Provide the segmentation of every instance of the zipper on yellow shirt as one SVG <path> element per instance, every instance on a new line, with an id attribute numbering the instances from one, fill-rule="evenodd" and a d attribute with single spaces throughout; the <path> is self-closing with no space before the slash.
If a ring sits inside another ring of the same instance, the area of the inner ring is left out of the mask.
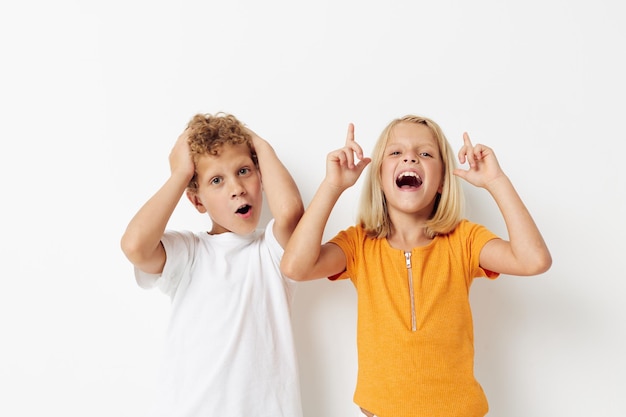
<path id="1" fill-rule="evenodd" d="M 411 252 L 404 252 L 407 271 L 408 273 L 408 279 L 410 300 L 411 314 L 411 327 L 413 332 L 417 331 L 416 322 L 416 318 L 415 301 L 414 292 L 413 279 L 411 259 Z"/>

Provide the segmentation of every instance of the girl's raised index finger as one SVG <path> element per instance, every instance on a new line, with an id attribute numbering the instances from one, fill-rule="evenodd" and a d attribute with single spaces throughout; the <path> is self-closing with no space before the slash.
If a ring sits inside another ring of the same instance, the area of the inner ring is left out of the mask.
<path id="1" fill-rule="evenodd" d="M 354 142 L 354 125 L 353 123 L 349 123 L 348 128 L 346 139 L 346 146 L 349 146 L 351 142 Z"/>
<path id="2" fill-rule="evenodd" d="M 473 146 L 467 132 L 463 132 L 463 141 L 464 143 L 460 150 L 459 149 L 458 156 L 459 162 L 463 164 L 463 163 L 468 162 L 472 166 L 473 159 L 471 156 L 471 151 Z"/>
<path id="3" fill-rule="evenodd" d="M 355 141 L 354 132 L 354 125 L 353 123 L 349 123 L 347 135 L 346 140 L 346 147 L 350 148 L 356 155 L 358 159 L 363 159 L 363 153 L 362 149 L 359 144 Z"/>
<path id="4" fill-rule="evenodd" d="M 464 145 L 469 146 L 471 147 L 472 145 L 469 135 L 467 132 L 464 132 L 463 135 Z"/>

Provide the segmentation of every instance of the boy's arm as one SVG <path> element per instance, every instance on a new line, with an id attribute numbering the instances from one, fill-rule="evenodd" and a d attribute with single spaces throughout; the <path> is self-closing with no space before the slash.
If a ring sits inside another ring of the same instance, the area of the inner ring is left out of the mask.
<path id="1" fill-rule="evenodd" d="M 272 146 L 265 140 L 249 129 L 247 129 L 251 135 L 254 149 L 256 153 L 262 179 L 263 189 L 267 198 L 268 205 L 274 221 L 273 232 L 280 245 L 284 248 L 303 213 L 304 209 L 300 193 L 294 180 L 275 152 Z"/>
<path id="2" fill-rule="evenodd" d="M 492 195 L 503 216 L 507 229 L 509 240 L 495 239 L 488 242 L 480 253 L 480 266 L 488 270 L 505 274 L 524 276 L 536 275 L 545 272 L 550 268 L 552 261 L 550 253 L 540 232 L 528 210 L 509 179 L 500 168 L 493 150 L 483 145 L 472 146 L 467 133 L 463 135 L 465 144 L 459 153 L 459 159 L 461 163 L 468 162 L 470 166 L 469 170 L 455 169 L 455 174 L 476 186 L 484 188 Z"/>
<path id="3" fill-rule="evenodd" d="M 195 168 L 189 150 L 187 131 L 180 135 L 169 156 L 171 172 L 170 176 L 164 184 L 140 209 L 130 221 L 121 240 L 121 248 L 128 259 L 139 269 L 147 273 L 157 274 L 162 272 L 166 258 L 165 250 L 160 242 L 170 217 L 184 192 L 190 180 L 193 176 Z"/>
<path id="4" fill-rule="evenodd" d="M 281 269 L 285 275 L 295 280 L 308 280 L 326 277 L 342 272 L 346 265 L 346 260 L 342 250 L 336 245 L 331 243 L 321 244 L 325 227 L 331 212 L 338 199 L 345 189 L 353 185 L 369 162 L 370 158 L 364 158 L 360 147 L 354 140 L 353 124 L 350 124 L 345 147 L 330 153 L 327 158 L 327 174 L 297 226 L 286 247 L 281 263 Z M 353 163 L 355 153 L 360 160 L 357 164 Z"/>

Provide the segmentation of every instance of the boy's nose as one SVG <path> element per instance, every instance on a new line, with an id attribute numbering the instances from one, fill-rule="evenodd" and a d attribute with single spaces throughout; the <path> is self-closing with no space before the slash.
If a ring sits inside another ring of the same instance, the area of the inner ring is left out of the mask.
<path id="1" fill-rule="evenodd" d="M 238 190 L 232 194 L 232 196 L 233 198 L 244 195 L 245 193 L 246 192 L 242 189 L 240 189 Z"/>
<path id="2" fill-rule="evenodd" d="M 245 194 L 245 189 L 242 185 L 241 183 L 237 182 L 233 185 L 232 193 L 231 197 L 234 198 Z"/>

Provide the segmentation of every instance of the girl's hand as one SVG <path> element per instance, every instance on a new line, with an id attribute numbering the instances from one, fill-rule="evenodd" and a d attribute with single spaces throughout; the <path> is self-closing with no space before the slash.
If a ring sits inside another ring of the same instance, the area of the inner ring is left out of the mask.
<path id="1" fill-rule="evenodd" d="M 328 154 L 326 168 L 326 177 L 325 181 L 330 185 L 343 191 L 344 190 L 355 184 L 364 169 L 372 160 L 363 156 L 363 151 L 359 144 L 354 140 L 354 124 L 349 123 L 345 146 Z M 355 165 L 355 157 L 359 160 Z"/>
<path id="2" fill-rule="evenodd" d="M 458 176 L 473 185 L 478 187 L 487 188 L 492 181 L 504 176 L 503 172 L 492 149 L 482 144 L 472 145 L 468 134 L 465 132 L 463 135 L 464 144 L 458 152 L 458 156 L 460 164 L 468 163 L 469 169 L 466 170 L 458 168 L 454 170 L 454 175 Z"/>

